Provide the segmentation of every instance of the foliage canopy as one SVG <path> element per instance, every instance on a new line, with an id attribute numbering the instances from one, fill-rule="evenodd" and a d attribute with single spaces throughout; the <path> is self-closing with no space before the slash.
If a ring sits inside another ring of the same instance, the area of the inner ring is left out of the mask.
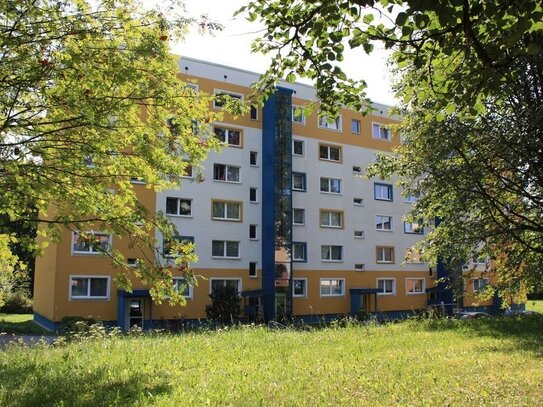
<path id="1" fill-rule="evenodd" d="M 172 289 L 170 269 L 156 259 L 155 229 L 168 238 L 176 233 L 165 218 L 149 212 L 139 203 L 132 179 L 143 180 L 146 188 L 155 190 L 178 187 L 182 176 L 190 166 L 196 167 L 210 149 L 219 147 L 208 126 L 220 116 L 209 111 L 209 97 L 194 90 L 179 80 L 176 58 L 169 53 L 169 39 L 180 37 L 192 21 L 175 12 L 181 5 L 167 3 L 161 8 L 147 9 L 135 0 L 37 0 L 32 2 L 17 0 L 0 3 L 0 10 L 0 195 L 0 217 L 8 221 L 40 226 L 38 233 L 43 242 L 59 238 L 62 230 L 85 231 L 79 237 L 87 244 L 98 245 L 94 231 L 100 230 L 127 239 L 143 260 L 136 268 L 129 268 L 125 258 L 117 251 L 105 250 L 120 270 L 117 280 L 121 287 L 130 288 L 130 272 L 151 285 L 154 298 L 169 295 L 172 302 L 183 302 L 183 297 Z M 11 256 L 10 244 L 18 238 L 5 232 L 0 237 L 0 265 L 5 276 L 17 269 L 17 259 Z M 185 269 L 188 281 L 193 282 L 188 263 L 197 260 L 193 252 L 181 246 L 176 265 Z"/>
<path id="2" fill-rule="evenodd" d="M 441 222 L 420 246 L 427 260 L 434 263 L 439 256 L 455 269 L 473 256 L 489 256 L 494 262 L 503 287 L 518 289 L 523 284 L 533 287 L 541 284 L 543 257 L 543 181 L 542 177 L 543 131 L 543 13 L 541 2 L 533 0 L 507 1 L 454 0 L 443 2 L 428 0 L 354 0 L 339 2 L 315 2 L 304 0 L 255 0 L 247 4 L 248 18 L 265 23 L 266 33 L 253 45 L 256 51 L 274 54 L 272 64 L 258 86 L 268 89 L 281 76 L 292 82 L 298 76 L 314 79 L 322 110 L 335 113 L 342 104 L 367 113 L 372 109 L 364 95 L 365 83 L 348 79 L 339 66 L 347 49 L 361 48 L 369 54 L 377 41 L 393 51 L 391 63 L 396 76 L 395 90 L 401 102 L 399 108 L 404 120 L 398 129 L 404 141 L 396 156 L 383 156 L 369 171 L 369 175 L 385 177 L 399 175 L 405 193 L 421 195 L 409 217 L 414 220 L 441 218 Z"/>

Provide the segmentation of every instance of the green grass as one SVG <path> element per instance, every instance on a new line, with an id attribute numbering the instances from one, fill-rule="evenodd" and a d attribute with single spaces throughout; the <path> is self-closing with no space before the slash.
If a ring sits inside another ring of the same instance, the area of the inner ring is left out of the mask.
<path id="1" fill-rule="evenodd" d="M 539 312 L 543 314 L 543 300 L 528 300 L 526 304 L 526 308 L 527 310 L 531 310 Z"/>
<path id="2" fill-rule="evenodd" d="M 323 405 L 382 406 L 399 405 L 526 406 L 543 405 L 543 317 L 493 318 L 474 320 L 447 320 L 409 321 L 396 324 L 301 330 L 272 330 L 260 327 L 242 327 L 219 331 L 173 335 L 160 334 L 87 340 L 46 347 L 22 348 L 13 346 L 0 351 L 0 405 L 19 406 L 57 405 L 82 406 L 134 405 L 141 406 L 216 405 L 250 406 L 265 405 Z"/>
<path id="3" fill-rule="evenodd" d="M 0 333 L 17 334 L 25 334 L 40 335 L 51 334 L 33 322 L 33 314 L 8 314 L 0 313 Z"/>

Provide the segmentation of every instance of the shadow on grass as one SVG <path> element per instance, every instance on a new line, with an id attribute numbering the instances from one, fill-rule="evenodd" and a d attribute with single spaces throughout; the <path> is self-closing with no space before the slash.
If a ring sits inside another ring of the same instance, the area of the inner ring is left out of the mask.
<path id="1" fill-rule="evenodd" d="M 51 332 L 47 331 L 36 324 L 31 320 L 22 322 L 15 322 L 2 320 L 0 323 L 0 332 L 11 334 L 20 334 L 43 335 L 51 335 Z"/>
<path id="2" fill-rule="evenodd" d="M 78 406 L 87 406 L 148 405 L 153 397 L 171 392 L 171 387 L 165 378 L 161 378 L 160 373 L 149 374 L 131 370 L 125 375 L 117 371 L 109 372 L 105 366 L 93 371 L 89 371 L 83 366 L 60 366 L 52 364 L 34 364 L 29 361 L 16 366 L 0 366 L 0 405 L 9 406 L 48 406 L 55 405 Z"/>
<path id="3" fill-rule="evenodd" d="M 499 339 L 505 339 L 511 341 L 513 346 L 504 348 L 504 350 L 522 350 L 531 352 L 537 357 L 543 357 L 543 316 L 537 315 L 532 316 L 512 317 L 499 316 L 469 320 L 445 319 L 430 319 L 425 321 L 420 327 L 430 331 L 451 331 L 462 332 L 471 336 L 484 336 Z"/>

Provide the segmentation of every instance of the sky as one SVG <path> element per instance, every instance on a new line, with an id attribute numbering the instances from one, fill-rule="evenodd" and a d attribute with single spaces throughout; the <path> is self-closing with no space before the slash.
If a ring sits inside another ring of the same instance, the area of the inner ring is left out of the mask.
<path id="1" fill-rule="evenodd" d="M 184 2 L 189 15 L 198 17 L 203 14 L 207 14 L 211 20 L 216 20 L 225 26 L 224 30 L 213 36 L 199 34 L 196 29 L 190 32 L 183 42 L 173 45 L 173 52 L 182 56 L 190 57 L 256 72 L 260 73 L 265 71 L 269 63 L 270 58 L 261 54 L 252 54 L 250 50 L 252 40 L 261 34 L 262 26 L 246 21 L 243 16 L 233 17 L 235 11 L 248 2 L 248 0 L 185 0 Z M 346 54 L 342 66 L 347 75 L 356 80 L 364 79 L 368 85 L 367 94 L 372 101 L 389 105 L 393 105 L 396 101 L 390 88 L 391 76 L 386 65 L 387 55 L 383 50 L 374 51 L 369 57 L 360 48 Z"/>

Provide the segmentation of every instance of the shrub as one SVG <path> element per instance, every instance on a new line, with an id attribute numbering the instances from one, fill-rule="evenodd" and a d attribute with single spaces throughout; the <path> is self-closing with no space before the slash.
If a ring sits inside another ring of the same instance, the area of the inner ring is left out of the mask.
<path id="1" fill-rule="evenodd" d="M 237 288 L 232 286 L 226 286 L 215 287 L 210 295 L 211 303 L 207 305 L 205 309 L 207 318 L 213 321 L 223 323 L 230 323 L 236 321 L 240 313 L 240 299 Z"/>
<path id="2" fill-rule="evenodd" d="M 89 327 L 97 323 L 97 321 L 93 318 L 87 318 L 71 316 L 67 316 L 62 319 L 60 323 L 60 332 L 64 334 L 71 333 L 84 333 L 89 331 Z"/>
<path id="3" fill-rule="evenodd" d="M 18 290 L 11 293 L 7 294 L 4 304 L 0 309 L 0 312 L 11 314 L 32 314 L 33 310 L 33 304 L 32 300 L 28 297 L 27 293 L 21 290 Z"/>

